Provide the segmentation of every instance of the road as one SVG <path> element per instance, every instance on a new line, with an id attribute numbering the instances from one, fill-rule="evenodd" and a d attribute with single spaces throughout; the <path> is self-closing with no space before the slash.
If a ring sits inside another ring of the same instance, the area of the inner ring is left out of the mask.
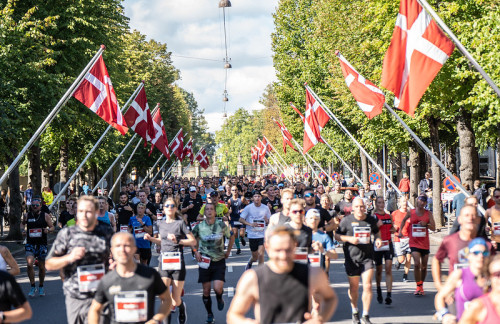
<path id="1" fill-rule="evenodd" d="M 429 268 L 426 284 L 423 285 L 427 295 L 420 297 L 413 296 L 415 285 L 414 280 L 403 284 L 402 280 L 403 270 L 394 271 L 393 304 L 389 306 L 378 304 L 374 295 L 370 315 L 373 323 L 433 323 L 432 316 L 434 312 L 433 302 L 436 291 L 433 286 Z M 48 323 L 53 324 L 66 323 L 66 313 L 61 281 L 57 272 L 47 272 L 45 285 L 46 297 L 29 298 L 35 316 L 26 323 Z M 184 299 L 187 305 L 188 323 L 205 323 L 206 313 L 201 297 L 202 293 L 201 284 L 197 284 L 198 274 L 197 265 L 189 253 L 186 253 L 187 274 Z M 337 249 L 339 260 L 332 262 L 329 275 L 331 283 L 339 297 L 338 308 L 330 322 L 335 323 L 351 323 L 351 309 L 347 294 L 348 282 L 343 266 L 343 255 L 341 249 Z M 243 271 L 250 254 L 248 243 L 239 256 L 235 254 L 235 248 L 228 262 L 224 298 L 227 306 L 220 313 L 216 308 L 215 295 L 212 294 L 213 307 L 216 323 L 225 323 L 225 315 L 231 300 L 230 296 L 236 286 L 237 282 Z M 26 295 L 30 287 L 26 272 L 26 263 L 22 255 L 15 258 L 22 269 L 17 279 Z M 177 315 L 175 312 L 172 316 L 172 323 L 177 323 Z M 431 254 L 436 251 L 437 246 L 431 245 Z M 157 260 L 153 256 L 152 265 L 157 266 Z M 413 279 L 412 271 L 409 277 Z"/>

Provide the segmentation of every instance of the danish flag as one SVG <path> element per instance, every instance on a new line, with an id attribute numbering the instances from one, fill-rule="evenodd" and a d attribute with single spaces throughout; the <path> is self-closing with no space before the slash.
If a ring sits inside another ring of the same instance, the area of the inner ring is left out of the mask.
<path id="1" fill-rule="evenodd" d="M 321 140 L 321 136 L 320 131 L 321 131 L 321 127 L 317 118 L 317 115 L 314 113 L 313 106 L 309 100 L 309 97 L 314 100 L 314 99 L 307 90 L 306 103 L 306 107 L 305 116 L 303 120 L 304 122 L 303 154 L 305 154 Z M 318 107 L 322 110 L 322 109 L 319 105 Z M 317 101 L 314 102 L 317 103 Z"/>
<path id="2" fill-rule="evenodd" d="M 258 149 L 259 157 L 258 159 L 260 164 L 262 164 L 264 163 L 265 155 L 267 151 L 267 145 L 265 145 L 259 138 L 258 140 Z"/>
<path id="3" fill-rule="evenodd" d="M 183 135 L 182 128 L 181 128 L 176 135 L 170 144 L 169 147 L 172 153 L 176 155 L 181 162 L 183 158 Z"/>
<path id="4" fill-rule="evenodd" d="M 73 96 L 82 103 L 99 116 L 105 121 L 124 135 L 128 132 L 128 128 L 124 120 L 118 105 L 115 92 L 102 56 L 102 54 L 96 61 L 91 69 L 86 74 L 83 80 L 73 93 Z"/>
<path id="5" fill-rule="evenodd" d="M 163 155 L 170 159 L 170 153 L 167 145 L 168 141 L 160 111 L 159 104 L 158 102 L 157 106 L 158 108 L 155 113 L 153 118 L 153 122 L 155 131 L 155 135 L 150 142 L 152 143 L 150 153 L 151 154 L 153 147 L 157 147 Z"/>
<path id="6" fill-rule="evenodd" d="M 336 54 L 338 56 L 341 68 L 347 85 L 362 111 L 366 114 L 369 119 L 370 119 L 382 113 L 382 109 L 385 102 L 385 94 L 371 82 L 358 73 L 354 67 L 337 51 Z"/>
<path id="7" fill-rule="evenodd" d="M 413 116 L 419 101 L 426 90 L 454 49 L 454 45 L 416 0 L 401 0 L 399 12 L 390 45 L 384 58 L 381 85 L 395 94 L 395 106 Z"/>
<path id="8" fill-rule="evenodd" d="M 127 124 L 133 131 L 143 138 L 145 142 L 150 142 L 155 136 L 155 129 L 153 121 L 147 100 L 145 90 L 143 86 L 133 101 L 130 107 L 125 114 L 124 117 Z"/>
<path id="9" fill-rule="evenodd" d="M 292 140 L 292 136 L 290 132 L 287 129 L 283 123 L 283 125 L 279 123 L 279 122 L 275 120 L 275 121 L 280 128 L 281 133 L 283 138 L 283 150 L 286 155 L 286 146 L 289 145 L 292 149 L 296 151 L 291 141 Z"/>
<path id="10" fill-rule="evenodd" d="M 206 152 L 204 148 L 202 148 L 197 154 L 195 157 L 195 160 L 199 162 L 201 167 L 204 169 L 206 169 L 208 168 L 210 164 L 208 160 L 208 158 Z"/>
<path id="11" fill-rule="evenodd" d="M 256 147 L 252 146 L 251 149 L 251 155 L 252 165 L 255 165 L 255 162 L 258 158 L 258 149 Z"/>
<path id="12" fill-rule="evenodd" d="M 191 137 L 190 139 L 186 145 L 185 146 L 183 152 L 183 159 L 187 157 L 189 157 L 192 165 L 194 159 L 194 155 L 192 151 L 192 148 L 193 140 Z"/>
<path id="13" fill-rule="evenodd" d="M 329 115 L 327 113 L 317 100 L 313 97 L 306 85 L 306 119 L 307 117 L 307 111 L 308 109 L 312 109 L 312 110 L 316 116 L 317 122 L 321 130 L 323 128 L 330 119 Z"/>

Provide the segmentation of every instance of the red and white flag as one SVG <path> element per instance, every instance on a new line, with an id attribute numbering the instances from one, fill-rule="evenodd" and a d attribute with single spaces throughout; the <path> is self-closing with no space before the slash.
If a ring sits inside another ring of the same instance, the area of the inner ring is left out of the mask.
<path id="1" fill-rule="evenodd" d="M 362 111 L 366 114 L 369 119 L 370 119 L 382 113 L 383 106 L 385 102 L 385 96 L 381 90 L 370 81 L 365 79 L 362 75 L 358 73 L 354 67 L 337 51 L 337 55 L 339 59 L 340 65 L 347 85 Z"/>
<path id="2" fill-rule="evenodd" d="M 182 128 L 181 128 L 170 144 L 169 148 L 171 152 L 177 156 L 180 161 L 182 161 L 183 155 L 183 148 L 184 150 L 183 143 L 183 135 Z"/>
<path id="3" fill-rule="evenodd" d="M 251 149 L 251 155 L 252 165 L 255 165 L 255 161 L 257 161 L 258 157 L 258 149 L 256 147 L 252 146 Z"/>
<path id="4" fill-rule="evenodd" d="M 131 129 L 136 133 L 143 138 L 145 142 L 150 142 L 155 136 L 155 128 L 153 123 L 153 119 L 150 111 L 144 87 L 139 91 L 139 92 L 124 116 L 126 122 L 130 129 Z"/>
<path id="5" fill-rule="evenodd" d="M 151 154 L 153 147 L 157 147 L 163 155 L 170 159 L 170 153 L 168 147 L 168 141 L 163 122 L 160 111 L 159 104 L 157 104 L 158 109 L 156 111 L 153 117 L 153 122 L 155 131 L 155 135 L 150 142 L 152 143 L 150 153 Z"/>
<path id="6" fill-rule="evenodd" d="M 306 86 L 306 118 L 307 116 L 307 111 L 308 109 L 312 109 L 312 110 L 316 116 L 317 122 L 321 130 L 323 128 L 329 120 L 330 118 L 326 111 L 324 109 L 320 104 L 314 97 Z"/>
<path id="7" fill-rule="evenodd" d="M 275 121 L 278 125 L 280 128 L 281 133 L 283 138 L 283 150 L 286 155 L 286 147 L 287 145 L 291 147 L 292 149 L 296 151 L 291 141 L 292 140 L 292 136 L 290 132 L 287 129 L 283 123 L 283 125 L 277 121 Z"/>
<path id="8" fill-rule="evenodd" d="M 262 141 L 265 147 L 266 152 L 272 152 L 272 148 L 268 139 L 264 136 Z"/>
<path id="9" fill-rule="evenodd" d="M 194 155 L 192 149 L 193 140 L 191 137 L 185 146 L 184 145 L 183 155 L 183 159 L 186 158 L 190 158 L 191 164 L 193 163 L 194 159 Z"/>
<path id="10" fill-rule="evenodd" d="M 210 165 L 206 152 L 204 148 L 202 148 L 197 154 L 195 157 L 195 160 L 199 162 L 201 167 L 204 169 L 207 169 Z"/>
<path id="11" fill-rule="evenodd" d="M 303 153 L 306 153 L 319 142 L 321 141 L 320 126 L 318 122 L 316 114 L 315 114 L 311 105 L 307 105 L 306 108 L 304 122 L 304 128 L 303 149 Z"/>
<path id="12" fill-rule="evenodd" d="M 96 61 L 92 68 L 88 71 L 83 80 L 72 95 L 105 121 L 119 131 L 124 135 L 127 133 L 128 129 L 118 105 L 115 92 L 113 87 L 106 67 L 102 55 L 96 60 Z"/>
<path id="13" fill-rule="evenodd" d="M 267 147 L 259 138 L 258 141 L 258 147 L 259 159 L 258 159 L 260 164 L 262 164 L 264 163 L 265 155 L 267 151 Z"/>
<path id="14" fill-rule="evenodd" d="M 401 0 L 399 12 L 390 45 L 384 58 L 381 85 L 395 94 L 395 106 L 413 116 L 419 101 L 426 90 L 454 49 L 454 45 L 441 30 L 435 22 L 416 0 Z"/>

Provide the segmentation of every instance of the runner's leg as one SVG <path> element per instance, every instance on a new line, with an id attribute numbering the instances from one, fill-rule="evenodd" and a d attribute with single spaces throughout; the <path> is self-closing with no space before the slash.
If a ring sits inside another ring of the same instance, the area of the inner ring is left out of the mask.
<path id="1" fill-rule="evenodd" d="M 362 297 L 363 307 L 363 316 L 369 315 L 369 311 L 372 297 L 372 285 L 373 269 L 368 269 L 361 274 L 361 276 L 363 287 Z"/>

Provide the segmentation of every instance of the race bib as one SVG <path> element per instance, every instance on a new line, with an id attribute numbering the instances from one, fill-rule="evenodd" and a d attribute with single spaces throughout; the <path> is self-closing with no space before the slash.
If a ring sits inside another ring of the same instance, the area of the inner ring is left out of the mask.
<path id="1" fill-rule="evenodd" d="M 181 270 L 181 253 L 179 252 L 165 252 L 161 254 L 161 270 Z"/>
<path id="2" fill-rule="evenodd" d="M 136 239 L 140 238 L 144 238 L 145 232 L 143 227 L 135 227 L 134 230 L 135 237 Z"/>
<path id="3" fill-rule="evenodd" d="M 94 264 L 96 265 L 91 265 L 77 266 L 77 270 L 79 289 L 80 292 L 92 292 L 96 291 L 99 281 L 103 277 L 105 273 L 105 269 L 104 264 Z"/>
<path id="4" fill-rule="evenodd" d="M 311 266 L 314 266 L 319 267 L 320 265 L 321 257 L 321 253 L 319 252 L 314 252 L 316 253 L 308 254 L 308 259 Z"/>
<path id="5" fill-rule="evenodd" d="M 131 291 L 129 292 L 123 292 L 116 294 L 114 298 L 115 316 L 115 321 L 120 322 L 143 322 L 147 320 L 147 291 Z"/>
<path id="6" fill-rule="evenodd" d="M 202 255 L 201 256 L 201 260 L 202 261 L 198 262 L 199 267 L 203 269 L 208 269 L 210 265 L 211 260 L 210 257 Z"/>
<path id="7" fill-rule="evenodd" d="M 379 252 L 380 251 L 389 251 L 390 249 L 389 243 L 390 244 L 389 240 L 383 240 L 382 243 L 381 247 L 379 248 L 376 247 L 374 243 L 374 250 Z"/>
<path id="8" fill-rule="evenodd" d="M 460 262 L 462 263 L 458 263 L 454 264 L 454 270 L 461 269 L 465 268 L 469 266 L 468 262 Z"/>
<path id="9" fill-rule="evenodd" d="M 128 232 L 128 226 L 126 225 L 120 225 L 120 232 Z"/>
<path id="10" fill-rule="evenodd" d="M 500 222 L 497 222 L 493 223 L 493 234 L 496 235 L 500 235 Z"/>
<path id="11" fill-rule="evenodd" d="M 201 222 L 197 221 L 199 222 L 194 222 L 190 223 L 191 229 L 192 231 L 194 228 L 195 227 Z"/>
<path id="12" fill-rule="evenodd" d="M 257 231 L 261 232 L 265 230 L 265 227 L 266 225 L 264 220 L 254 220 L 254 223 L 256 223 L 256 225 L 253 229 L 255 230 L 253 231 Z"/>
<path id="13" fill-rule="evenodd" d="M 158 210 L 156 214 L 157 218 L 157 220 L 161 220 L 163 217 L 163 212 L 162 214 L 161 210 Z"/>
<path id="14" fill-rule="evenodd" d="M 426 237 L 427 235 L 427 228 L 426 226 L 422 226 L 417 224 L 413 224 L 412 227 L 412 236 L 415 237 Z"/>
<path id="15" fill-rule="evenodd" d="M 359 244 L 370 244 L 371 228 L 367 226 L 366 227 L 358 226 L 356 227 L 354 227 L 354 237 L 356 237 L 358 238 Z"/>
<path id="16" fill-rule="evenodd" d="M 235 226 L 242 225 L 242 223 L 238 221 L 233 221 L 233 225 Z"/>
<path id="17" fill-rule="evenodd" d="M 32 228 L 34 229 L 29 229 L 29 237 L 34 238 L 38 238 L 42 237 L 42 232 L 43 232 L 42 228 Z"/>
<path id="18" fill-rule="evenodd" d="M 307 264 L 308 262 L 308 248 L 302 247 L 297 247 L 295 252 L 294 261 L 301 263 Z"/>

